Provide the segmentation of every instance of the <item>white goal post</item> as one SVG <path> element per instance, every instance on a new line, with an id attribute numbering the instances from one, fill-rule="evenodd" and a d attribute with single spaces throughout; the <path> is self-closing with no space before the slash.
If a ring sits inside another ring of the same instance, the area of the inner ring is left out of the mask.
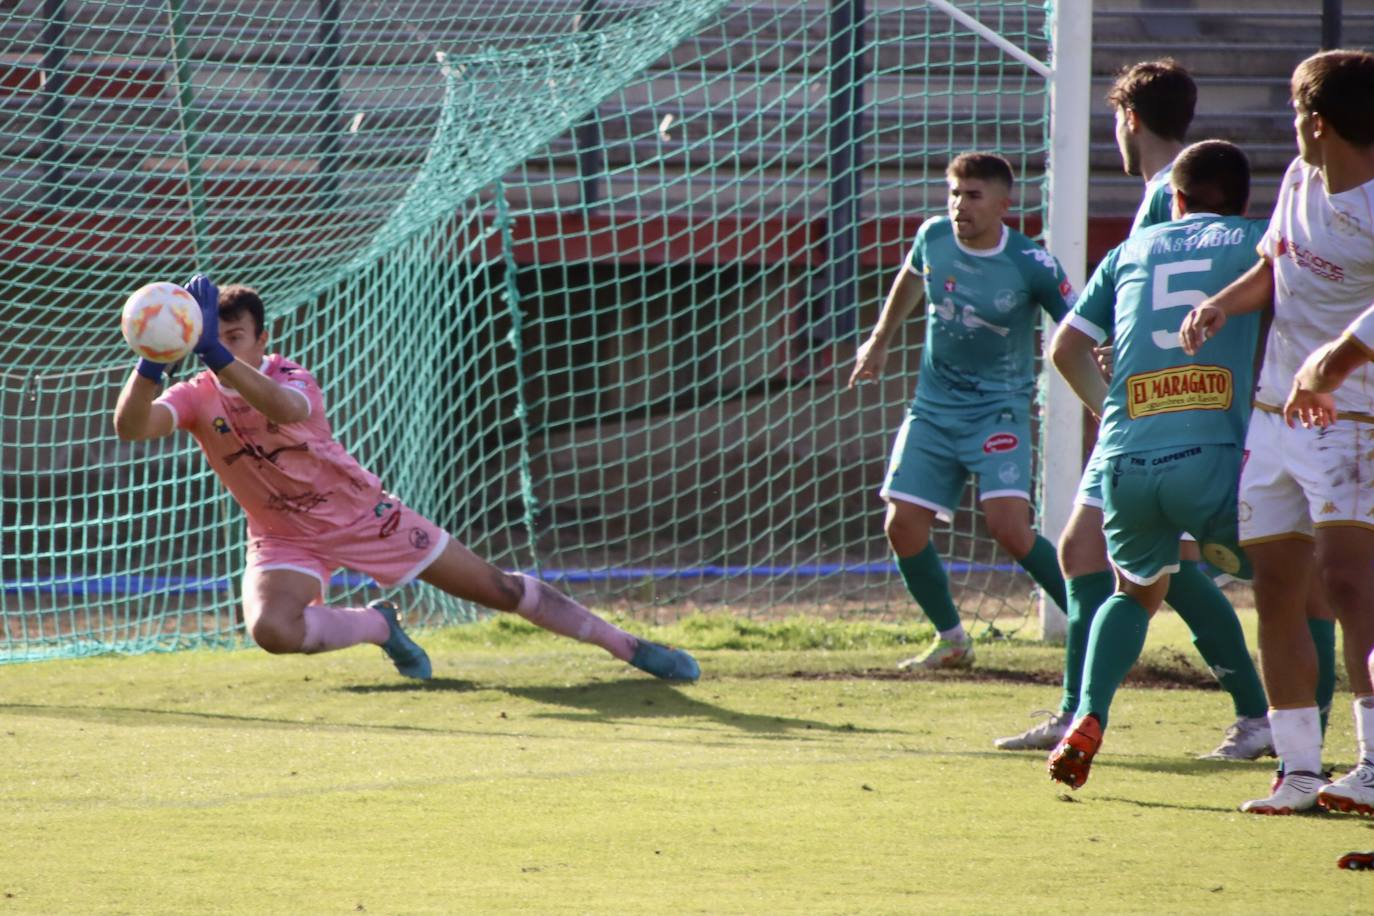
<path id="1" fill-rule="evenodd" d="M 1046 79 L 1049 87 L 1050 111 L 1049 161 L 1046 168 L 1048 213 L 1045 222 L 1046 246 L 1061 262 L 1074 288 L 1081 290 L 1086 280 L 1087 212 L 1091 78 L 1092 0 L 1053 0 L 1050 13 L 1050 63 L 1045 64 L 946 0 L 925 0 L 931 7 L 938 9 Z M 1083 425 L 1083 408 L 1064 381 L 1054 371 L 1047 371 L 1041 439 L 1041 500 L 1038 513 L 1040 533 L 1056 544 L 1069 519 L 1081 472 Z M 1043 640 L 1063 640 L 1067 621 L 1062 611 L 1043 593 L 1039 607 Z"/>

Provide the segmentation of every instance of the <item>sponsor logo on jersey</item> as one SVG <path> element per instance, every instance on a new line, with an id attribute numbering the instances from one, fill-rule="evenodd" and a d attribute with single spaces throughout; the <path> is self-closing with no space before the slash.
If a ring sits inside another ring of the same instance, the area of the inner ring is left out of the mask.
<path id="1" fill-rule="evenodd" d="M 420 528 L 416 527 L 409 528 L 408 539 L 414 549 L 423 550 L 429 546 L 430 540 L 429 534 Z"/>
<path id="2" fill-rule="evenodd" d="M 1014 451 L 1019 445 L 1019 438 L 1014 434 L 1002 432 L 989 436 L 982 444 L 982 451 L 986 454 L 993 454 Z"/>
<path id="3" fill-rule="evenodd" d="M 1337 507 L 1332 501 L 1326 501 L 1318 514 L 1327 515 L 1335 514 L 1339 511 Z"/>
<path id="4" fill-rule="evenodd" d="M 1127 401 L 1128 415 L 1131 419 L 1167 413 L 1191 410 L 1226 410 L 1231 406 L 1234 391 L 1231 370 L 1218 366 L 1188 365 L 1128 376 L 1127 382 Z"/>
<path id="5" fill-rule="evenodd" d="M 1001 466 L 998 472 L 998 476 L 1002 483 L 1010 485 L 1016 482 L 1020 477 L 1020 471 L 1016 464 L 1009 462 Z"/>
<path id="6" fill-rule="evenodd" d="M 1310 249 L 1288 239 L 1280 237 L 1278 245 L 1278 256 L 1287 256 L 1299 267 L 1310 272 L 1319 277 L 1338 283 L 1344 283 L 1344 268 Z"/>

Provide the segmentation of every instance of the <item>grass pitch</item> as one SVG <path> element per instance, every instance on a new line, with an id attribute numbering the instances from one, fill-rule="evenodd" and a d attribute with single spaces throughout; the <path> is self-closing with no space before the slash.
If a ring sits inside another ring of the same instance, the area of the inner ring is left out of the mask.
<path id="1" fill-rule="evenodd" d="M 767 625 L 700 617 L 655 634 L 697 649 L 705 679 L 687 688 L 658 683 L 592 649 L 545 636 L 508 619 L 424 635 L 437 678 L 425 686 L 402 681 L 373 648 L 309 657 L 274 657 L 252 650 L 41 663 L 0 668 L 0 788 L 6 820 L 0 835 L 0 916 L 12 914 L 903 913 L 1359 912 L 1374 898 L 1374 875 L 1339 872 L 1334 859 L 1349 849 L 1374 848 L 1374 825 L 1349 816 L 1246 817 L 1234 805 L 1266 788 L 1273 764 L 1198 762 L 1232 717 L 1227 697 L 1215 690 L 1125 688 L 1119 695 L 1104 750 L 1085 789 L 1071 794 L 1047 780 L 1043 753 L 997 753 L 989 740 L 1026 727 L 1028 710 L 1056 705 L 1058 650 L 1025 641 L 979 645 L 983 678 L 894 679 L 890 670 L 924 634 L 916 628 L 806 621 Z M 1187 638 L 1169 614 L 1156 625 L 1148 661 L 1180 683 L 1205 681 L 1179 657 Z M 1353 748 L 1346 695 L 1339 695 L 1328 746 L 1331 762 L 1346 767 Z"/>

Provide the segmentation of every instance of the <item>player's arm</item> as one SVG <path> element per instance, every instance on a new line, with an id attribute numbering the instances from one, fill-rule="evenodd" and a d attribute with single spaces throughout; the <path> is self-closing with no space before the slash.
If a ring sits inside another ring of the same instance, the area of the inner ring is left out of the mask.
<path id="1" fill-rule="evenodd" d="M 219 290 L 208 277 L 198 274 L 186 284 L 186 288 L 198 302 L 202 313 L 202 336 L 194 351 L 205 365 L 269 421 L 281 425 L 299 422 L 307 418 L 311 411 L 309 398 L 302 392 L 279 384 L 251 366 L 235 358 L 233 354 L 248 333 L 245 329 L 236 328 L 226 329 L 224 339 L 220 337 L 218 310 Z"/>
<path id="2" fill-rule="evenodd" d="M 1100 420 L 1107 391 L 1107 385 L 1095 353 L 1098 341 L 1066 321 L 1060 325 L 1052 342 L 1050 355 L 1054 365 L 1074 392 L 1093 415 Z"/>
<path id="3" fill-rule="evenodd" d="M 237 393 L 271 422 L 281 425 L 299 422 L 308 418 L 311 411 L 309 399 L 303 392 L 280 384 L 242 361 L 235 360 L 218 371 L 217 375 L 225 384 L 233 387 Z"/>
<path id="4" fill-rule="evenodd" d="M 872 332 L 858 350 L 855 367 L 848 382 L 850 389 L 862 382 L 875 381 L 882 373 L 887 360 L 889 344 L 897 331 L 924 299 L 924 282 L 921 276 L 904 264 L 894 281 L 882 308 L 877 322 Z"/>
<path id="5" fill-rule="evenodd" d="M 1215 295 L 1204 300 L 1194 307 L 1185 318 L 1179 333 L 1181 345 L 1187 354 L 1194 355 L 1206 340 L 1220 331 L 1230 317 L 1259 311 L 1271 305 L 1274 293 L 1273 268 L 1268 258 L 1262 255 L 1258 262 L 1248 271 Z"/>
<path id="6" fill-rule="evenodd" d="M 1305 427 L 1330 425 L 1336 418 L 1335 400 L 1331 395 L 1352 372 L 1374 359 L 1374 353 L 1354 336 L 1347 334 L 1336 340 L 1328 342 L 1310 354 L 1296 373 L 1292 387 L 1283 409 L 1284 418 L 1290 427 L 1299 422 Z"/>
<path id="7" fill-rule="evenodd" d="M 136 370 L 131 373 L 118 398 L 113 418 L 116 435 L 121 441 L 136 441 L 165 437 L 175 429 L 175 419 L 171 410 L 164 405 L 153 402 L 161 393 L 161 384 L 142 372 Z"/>

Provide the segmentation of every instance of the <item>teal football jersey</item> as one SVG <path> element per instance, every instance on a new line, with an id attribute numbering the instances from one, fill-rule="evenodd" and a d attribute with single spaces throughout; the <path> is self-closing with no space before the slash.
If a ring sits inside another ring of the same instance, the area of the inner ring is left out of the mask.
<path id="1" fill-rule="evenodd" d="M 1177 336 L 1181 324 L 1190 309 L 1205 298 L 1215 294 L 1255 265 L 1255 246 L 1264 232 L 1266 223 L 1233 216 L 1195 214 L 1141 231 L 1110 252 L 1094 272 L 1068 321 L 1098 342 L 1115 337 L 1114 367 L 1099 434 L 1099 455 L 1106 456 L 1166 447 L 1217 444 L 1243 445 L 1251 406 L 1255 355 L 1260 323 L 1259 313 L 1234 317 L 1192 357 L 1183 352 Z"/>
<path id="2" fill-rule="evenodd" d="M 1072 289 L 1061 266 L 1047 251 L 1020 232 L 1004 226 L 1001 245 L 985 251 L 968 248 L 958 241 L 948 216 L 926 220 L 919 229 L 905 268 L 923 276 L 928 311 L 925 340 L 915 398 L 917 406 L 959 408 L 990 405 L 1013 396 L 1028 396 L 1033 389 L 1035 336 L 1042 309 L 1058 322 L 1072 306 Z"/>
<path id="3" fill-rule="evenodd" d="M 1145 228 L 1170 221 L 1172 217 L 1171 207 L 1173 195 L 1171 175 L 1173 165 L 1172 161 L 1146 182 L 1145 191 L 1130 230 L 1131 236 Z"/>

